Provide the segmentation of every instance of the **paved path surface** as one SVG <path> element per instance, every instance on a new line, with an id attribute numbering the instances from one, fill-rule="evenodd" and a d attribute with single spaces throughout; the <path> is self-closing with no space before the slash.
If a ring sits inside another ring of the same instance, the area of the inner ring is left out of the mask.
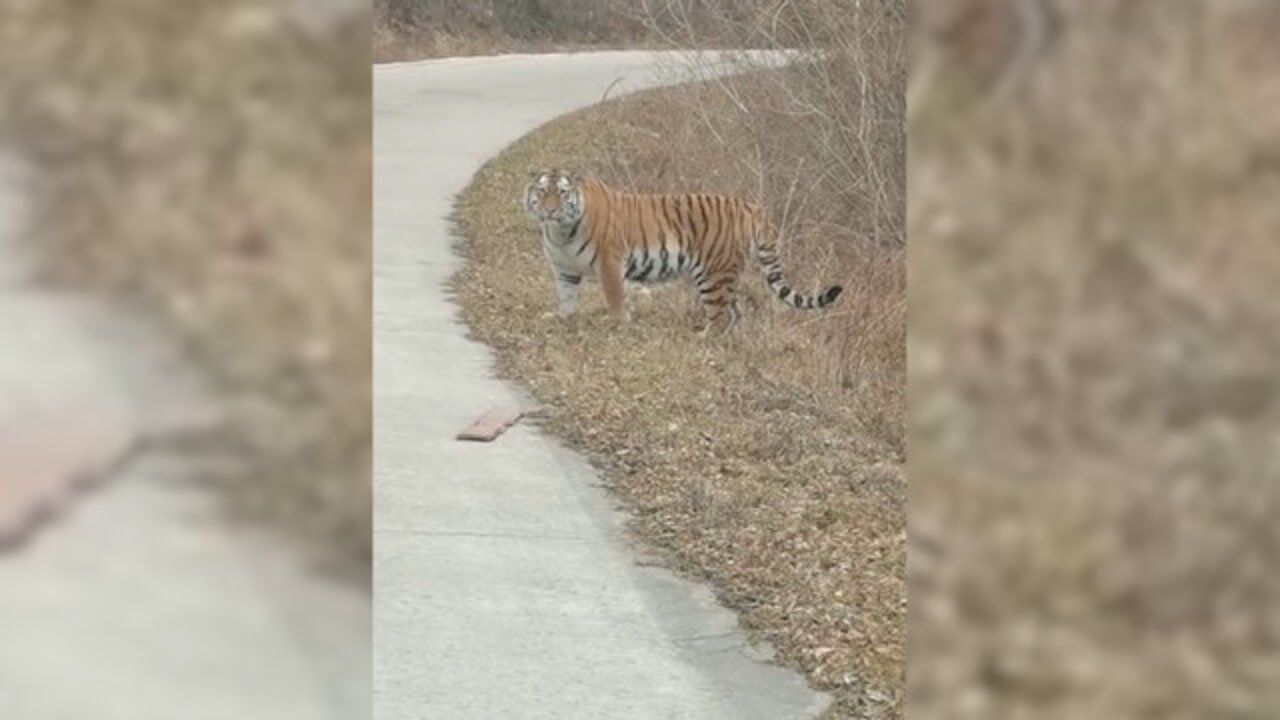
<path id="1" fill-rule="evenodd" d="M 824 703 L 797 675 L 765 663 L 736 630 L 735 616 L 716 605 L 708 589 L 678 580 L 664 570 L 636 565 L 623 541 L 619 517 L 587 464 L 525 424 L 518 425 L 492 444 L 458 443 L 452 437 L 494 401 L 522 402 L 516 389 L 491 379 L 491 358 L 484 347 L 467 339 L 446 291 L 446 279 L 458 268 L 446 219 L 453 197 L 484 161 L 530 129 L 554 116 L 597 100 L 614 79 L 625 75 L 629 87 L 656 82 L 647 52 L 458 59 L 378 66 L 374 73 L 375 217 L 375 496 L 374 707 L 377 720 L 546 718 L 782 720 L 815 716 Z M 541 272 L 543 268 L 512 268 L 511 272 Z"/>
<path id="2" fill-rule="evenodd" d="M 173 453 L 131 452 L 143 434 L 159 429 L 157 419 L 201 412 L 205 402 L 177 354 L 152 333 L 86 298 L 58 293 L 32 280 L 16 230 L 21 224 L 21 200 L 11 167 L 0 176 L 0 326 L 4 334 L 0 356 L 0 509 L 20 507 L 39 484 L 47 496 L 66 484 L 68 476 L 100 479 L 99 485 L 70 498 L 20 546 L 0 550 L 0 716 L 7 720 L 356 720 L 369 717 L 370 630 L 368 594 L 310 576 L 279 542 L 228 525 L 211 496 L 192 480 L 197 461 Z"/>

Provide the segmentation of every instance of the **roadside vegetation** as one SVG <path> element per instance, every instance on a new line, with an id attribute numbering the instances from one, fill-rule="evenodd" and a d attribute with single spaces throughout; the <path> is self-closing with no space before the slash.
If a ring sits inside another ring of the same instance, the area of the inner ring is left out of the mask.
<path id="1" fill-rule="evenodd" d="M 215 381 L 229 408 L 227 422 L 205 443 L 232 454 L 234 469 L 213 477 L 239 515 L 296 530 L 326 563 L 367 578 L 370 543 L 369 459 L 370 445 L 370 150 L 367 16 L 302 17 L 290 3 L 207 0 L 176 3 L 159 0 L 12 0 L 0 13 L 0 129 L 5 147 L 22 155 L 31 168 L 36 212 L 29 235 L 38 243 L 49 278 L 135 303 L 176 332 Z"/>
<path id="2" fill-rule="evenodd" d="M 742 27 L 764 26 L 783 9 L 752 0 L 719 0 L 713 3 L 691 3 L 684 0 L 389 0 L 373 0 L 373 51 L 375 63 L 438 57 L 507 53 L 649 48 L 668 48 L 673 37 L 687 34 L 690 29 L 697 31 L 700 47 L 749 47 L 724 43 L 738 39 Z M 764 46 L 769 40 L 768 33 L 755 33 L 750 47 Z M 725 34 L 728 19 L 738 26 L 732 35 Z M 818 4 L 847 5 L 852 4 L 823 0 Z"/>
<path id="3" fill-rule="evenodd" d="M 647 34 L 624 0 L 564 0 L 556 3 L 534 0 L 373 0 L 373 53 L 375 62 L 389 62 L 434 57 L 540 51 L 569 50 L 596 47 L 633 47 L 641 43 Z"/>
<path id="4" fill-rule="evenodd" d="M 911 716 L 925 718 L 1259 718 L 1280 716 L 1280 573 L 1280 496 L 1275 438 L 1280 437 L 1280 305 L 1273 285 L 1280 274 L 1280 165 L 1277 161 L 1280 8 L 1270 2 L 1126 0 L 1020 2 L 976 0 L 913 6 L 909 230 L 910 238 Z"/>
<path id="5" fill-rule="evenodd" d="M 501 374 L 521 381 L 552 409 L 547 426 L 590 455 L 631 511 L 636 544 L 683 572 L 710 581 L 749 629 L 778 648 L 781 661 L 803 670 L 814 685 L 834 693 L 833 718 L 902 718 L 905 665 L 905 296 L 904 163 L 905 9 L 896 3 L 807 2 L 756 23 L 729 14 L 698 23 L 681 23 L 664 36 L 668 46 L 700 46 L 699 34 L 714 31 L 715 43 L 822 48 L 824 59 L 773 70 L 742 64 L 740 76 L 625 96 L 560 119 L 522 139 L 485 166 L 460 198 L 457 215 L 467 262 L 455 281 L 464 316 L 477 337 L 496 348 Z M 517 204 L 530 164 L 580 170 L 623 188 L 643 191 L 733 193 L 760 203 L 779 227 L 787 275 L 803 290 L 838 281 L 847 289 L 834 309 L 804 315 L 777 302 L 752 272 L 743 283 L 749 295 L 743 322 L 729 338 L 700 339 L 695 296 L 684 283 L 630 298 L 635 319 L 623 330 L 608 322 L 597 286 L 584 288 L 581 315 L 566 323 L 554 314 L 554 294 L 535 231 Z"/>

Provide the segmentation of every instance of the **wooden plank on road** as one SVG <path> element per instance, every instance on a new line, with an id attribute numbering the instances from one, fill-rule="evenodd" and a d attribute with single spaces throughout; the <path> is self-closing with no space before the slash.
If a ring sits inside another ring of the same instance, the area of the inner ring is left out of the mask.
<path id="1" fill-rule="evenodd" d="M 495 439 L 523 415 L 523 411 L 517 408 L 509 406 L 500 406 L 491 408 L 473 422 L 466 428 L 457 434 L 456 439 L 462 441 L 468 441 L 489 442 Z"/>

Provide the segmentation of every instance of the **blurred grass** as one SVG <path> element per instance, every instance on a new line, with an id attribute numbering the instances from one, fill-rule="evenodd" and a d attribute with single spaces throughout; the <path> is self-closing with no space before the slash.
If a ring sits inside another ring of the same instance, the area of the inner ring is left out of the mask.
<path id="1" fill-rule="evenodd" d="M 688 27 L 709 31 L 725 18 L 766 20 L 778 11 L 755 0 L 718 0 L 713 3 L 690 3 L 683 0 L 554 0 L 373 0 L 373 53 L 375 62 L 393 62 L 435 57 L 523 52 L 559 52 L 629 48 L 671 48 L 676 36 L 683 35 Z M 708 32 L 700 38 L 699 47 L 760 47 L 758 36 L 752 44 L 729 44 L 716 33 Z"/>
<path id="2" fill-rule="evenodd" d="M 433 57 L 524 52 L 637 47 L 647 35 L 642 23 L 628 7 L 633 4 L 616 0 L 562 0 L 552 3 L 529 0 L 373 0 L 373 53 L 375 62 L 391 62 Z"/>
<path id="3" fill-rule="evenodd" d="M 13 0 L 0 13 L 0 93 L 3 140 L 33 166 L 36 214 L 33 228 L 51 278 L 136 301 L 178 333 L 218 384 L 231 409 L 225 437 L 250 464 L 219 480 L 236 510 L 273 525 L 294 528 L 329 561 L 364 577 L 369 561 L 370 194 L 369 43 L 365 13 L 328 9 L 329 16 L 294 2 L 119 0 Z"/>
<path id="4" fill-rule="evenodd" d="M 1278 478 L 1280 305 L 1271 286 L 1280 273 L 1277 153 L 1280 7 L 1264 2 L 1022 2 L 973 0 L 913 6 L 909 230 L 910 240 L 911 709 L 920 718 L 1260 718 L 1280 716 L 1280 539 Z M 1043 9 L 1048 32 L 1031 48 L 1025 12 Z"/>
<path id="5" fill-rule="evenodd" d="M 900 215 L 889 204 L 881 215 L 851 221 L 825 186 L 806 187 L 783 245 L 788 275 L 802 288 L 839 280 L 848 288 L 840 306 L 825 314 L 802 314 L 776 302 L 750 268 L 742 286 L 749 295 L 746 316 L 734 337 L 701 340 L 693 294 L 682 284 L 655 290 L 652 298 L 631 297 L 634 320 L 621 331 L 606 319 L 597 286 L 585 287 L 580 316 L 567 323 L 552 315 L 555 296 L 535 232 L 517 205 L 530 165 L 576 168 L 622 187 L 659 191 L 752 192 L 758 180 L 735 164 L 725 145 L 708 143 L 691 107 L 721 120 L 729 142 L 749 143 L 749 118 L 734 118 L 734 96 L 712 83 L 642 93 L 568 115 L 523 138 L 486 165 L 460 198 L 458 215 L 468 262 L 455 280 L 464 317 L 478 337 L 496 349 L 500 374 L 518 379 L 556 410 L 549 427 L 589 454 L 631 510 L 637 542 L 689 575 L 711 581 L 748 628 L 775 644 L 784 662 L 802 669 L 816 686 L 832 691 L 837 701 L 828 717 L 900 717 L 905 663 L 905 479 L 902 472 L 905 321 Z M 779 85 L 775 74 L 758 73 L 733 81 L 738 99 L 760 112 Z M 807 154 L 811 136 L 791 118 L 773 119 L 773 147 Z M 778 218 L 793 177 L 769 176 L 766 206 Z M 878 145 L 892 163 L 895 127 L 888 126 Z"/>

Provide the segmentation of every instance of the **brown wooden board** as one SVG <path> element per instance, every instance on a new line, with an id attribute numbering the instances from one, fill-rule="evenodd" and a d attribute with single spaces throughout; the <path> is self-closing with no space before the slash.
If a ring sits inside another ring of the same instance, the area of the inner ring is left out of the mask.
<path id="1" fill-rule="evenodd" d="M 456 439 L 462 441 L 490 442 L 500 435 L 523 415 L 523 411 L 517 408 L 504 406 L 491 408 L 474 421 L 466 428 L 457 434 Z"/>

